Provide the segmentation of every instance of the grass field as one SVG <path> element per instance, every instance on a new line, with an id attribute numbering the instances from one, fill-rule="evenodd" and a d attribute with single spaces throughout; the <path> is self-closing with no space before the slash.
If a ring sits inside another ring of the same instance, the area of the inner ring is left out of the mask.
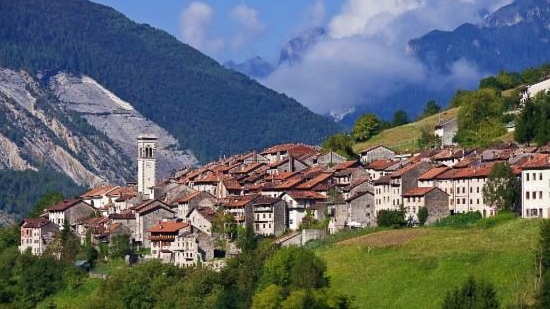
<path id="1" fill-rule="evenodd" d="M 316 251 L 327 263 L 331 286 L 338 291 L 355 297 L 355 305 L 359 308 L 439 308 L 447 291 L 460 285 L 471 275 L 489 281 L 495 285 L 502 308 L 520 301 L 528 303 L 532 302 L 535 289 L 535 257 L 538 238 L 539 221 L 514 219 L 489 228 L 440 228 L 432 227 L 382 231 L 347 240 L 328 246 L 322 247 Z"/>
<path id="2" fill-rule="evenodd" d="M 454 108 L 440 112 L 441 114 L 435 115 L 422 119 L 422 120 L 386 130 L 383 131 L 366 142 L 355 144 L 353 148 L 356 153 L 370 146 L 377 145 L 383 145 L 398 151 L 409 151 L 417 149 L 415 142 L 420 137 L 421 129 L 425 127 L 433 132 L 435 126 L 438 122 L 440 118 L 443 121 L 456 117 L 458 113 L 458 108 Z"/>

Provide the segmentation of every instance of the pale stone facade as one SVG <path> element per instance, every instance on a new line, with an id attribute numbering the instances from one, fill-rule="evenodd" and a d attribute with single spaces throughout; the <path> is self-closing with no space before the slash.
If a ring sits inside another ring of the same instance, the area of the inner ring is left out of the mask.
<path id="1" fill-rule="evenodd" d="M 37 218 L 24 219 L 21 225 L 21 240 L 19 248 L 20 252 L 25 252 L 28 248 L 33 255 L 41 255 L 45 250 L 48 245 L 59 231 L 59 227 L 55 224 L 46 218 L 41 217 Z"/>
<path id="2" fill-rule="evenodd" d="M 146 136 L 142 135 L 138 137 L 138 192 L 149 198 L 154 198 L 153 189 L 156 183 L 156 160 L 155 155 L 157 143 L 157 138 L 152 136 Z"/>

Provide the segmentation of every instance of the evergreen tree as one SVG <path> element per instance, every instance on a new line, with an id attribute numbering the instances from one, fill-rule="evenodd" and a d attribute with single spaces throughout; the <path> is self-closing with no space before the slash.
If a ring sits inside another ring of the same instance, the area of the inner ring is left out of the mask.
<path id="1" fill-rule="evenodd" d="M 484 282 L 477 282 L 473 277 L 469 277 L 461 287 L 448 292 L 444 300 L 442 307 L 444 309 L 499 309 L 499 304 L 497 298 L 495 289 L 492 284 Z"/>

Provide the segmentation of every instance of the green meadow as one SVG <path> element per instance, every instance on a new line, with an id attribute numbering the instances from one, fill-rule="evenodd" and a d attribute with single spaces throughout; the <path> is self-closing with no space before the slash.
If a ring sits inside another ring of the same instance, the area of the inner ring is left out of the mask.
<path id="1" fill-rule="evenodd" d="M 500 303 L 503 308 L 521 303 L 530 305 L 534 299 L 537 281 L 537 265 L 536 261 L 540 220 L 509 219 L 505 220 L 483 219 L 470 227 L 434 227 L 399 229 L 380 231 L 346 240 L 333 244 L 319 247 L 316 251 L 327 263 L 331 286 L 339 292 L 354 296 L 357 308 L 439 308 L 448 290 L 460 286 L 471 274 L 477 279 L 489 281 L 495 285 Z"/>

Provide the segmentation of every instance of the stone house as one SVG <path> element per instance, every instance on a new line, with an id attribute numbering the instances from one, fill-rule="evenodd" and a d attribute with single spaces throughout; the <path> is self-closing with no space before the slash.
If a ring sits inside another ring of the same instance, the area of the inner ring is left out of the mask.
<path id="1" fill-rule="evenodd" d="M 217 190 L 218 184 L 220 180 L 222 177 L 221 175 L 213 174 L 209 174 L 209 175 L 198 178 L 193 181 L 189 183 L 189 185 L 193 190 L 207 192 L 213 196 L 217 196 Z"/>
<path id="2" fill-rule="evenodd" d="M 362 191 L 355 193 L 345 201 L 347 206 L 347 210 L 348 214 L 347 219 L 347 226 L 352 227 L 360 227 L 376 226 L 376 217 L 374 201 L 374 194 L 369 191 Z"/>
<path id="3" fill-rule="evenodd" d="M 254 225 L 253 223 L 255 233 L 261 235 L 270 235 L 279 236 L 285 231 L 287 219 L 286 216 L 286 206 L 285 201 L 279 198 L 275 198 L 264 196 L 260 196 L 252 202 L 253 209 Z"/>
<path id="4" fill-rule="evenodd" d="M 244 190 L 243 186 L 240 185 L 239 181 L 229 176 L 225 177 L 218 182 L 217 190 L 218 196 L 217 194 L 217 198 L 225 198 L 229 196 L 240 195 L 242 195 Z"/>
<path id="5" fill-rule="evenodd" d="M 315 161 L 311 161 L 311 162 L 310 166 L 317 165 L 330 166 L 334 165 L 339 164 L 346 161 L 348 159 L 347 158 L 331 150 L 330 151 L 324 152 L 318 155 L 318 156 Z M 310 162 L 305 162 L 308 163 Z"/>
<path id="6" fill-rule="evenodd" d="M 201 207 L 208 207 L 212 209 L 214 208 L 215 200 L 214 196 L 207 192 L 202 191 L 186 192 L 184 195 L 180 197 L 172 204 L 172 208 L 176 208 L 173 206 L 177 206 L 177 218 L 184 219 L 194 208 Z"/>
<path id="7" fill-rule="evenodd" d="M 454 213 L 463 213 L 473 211 L 478 211 L 485 217 L 495 215 L 496 211 L 493 207 L 485 204 L 482 190 L 485 183 L 491 170 L 491 166 L 475 166 L 466 168 L 458 169 L 454 175 L 453 180 L 453 188 L 452 192 L 454 193 L 453 200 L 454 209 L 452 209 Z"/>
<path id="8" fill-rule="evenodd" d="M 411 189 L 417 187 L 417 180 L 419 176 L 427 171 L 433 167 L 430 163 L 420 161 L 422 162 L 413 162 L 394 172 L 390 176 L 391 181 L 390 182 L 390 197 L 392 205 L 396 209 L 400 207 L 403 203 L 402 197 L 402 193 L 406 192 Z"/>
<path id="9" fill-rule="evenodd" d="M 388 169 L 393 166 L 398 165 L 399 165 L 401 161 L 381 159 L 383 160 L 377 160 L 373 161 L 367 165 L 365 166 L 365 170 L 369 175 L 371 180 L 375 181 L 376 180 L 380 179 L 382 177 L 389 175 L 393 170 Z"/>
<path id="10" fill-rule="evenodd" d="M 434 135 L 440 139 L 442 146 L 453 146 L 457 144 L 453 140 L 458 130 L 457 118 L 452 118 L 447 120 L 441 121 L 436 125 L 434 131 Z"/>
<path id="11" fill-rule="evenodd" d="M 135 213 L 131 210 L 127 210 L 120 213 L 109 214 L 109 219 L 111 220 L 111 224 L 121 224 L 128 228 L 130 232 L 130 238 L 134 238 L 134 236 L 136 233 L 136 217 Z"/>
<path id="12" fill-rule="evenodd" d="M 288 215 L 288 228 L 292 230 L 297 230 L 306 214 L 307 210 L 316 203 L 325 201 L 327 198 L 321 194 L 314 191 L 303 191 L 293 190 L 284 193 L 281 197 L 286 203 L 287 207 Z"/>
<path id="13" fill-rule="evenodd" d="M 280 173 L 301 171 L 308 168 L 308 165 L 300 160 L 292 156 L 289 156 L 281 160 L 270 164 L 266 172 L 269 175 L 279 174 Z"/>
<path id="14" fill-rule="evenodd" d="M 19 250 L 23 254 L 28 248 L 33 255 L 42 255 L 48 245 L 59 231 L 59 226 L 44 217 L 40 217 L 38 218 L 27 218 L 20 224 L 21 240 Z"/>
<path id="15" fill-rule="evenodd" d="M 108 195 L 109 193 L 116 190 L 121 187 L 115 186 L 101 186 L 90 190 L 80 196 L 80 199 L 97 209 L 105 206 L 112 203 L 114 199 Z"/>
<path id="16" fill-rule="evenodd" d="M 147 230 L 162 220 L 175 219 L 175 213 L 168 205 L 161 201 L 155 200 L 147 200 L 132 208 L 135 215 L 135 228 L 133 237 L 133 241 L 144 248 L 150 248 L 150 242 L 147 236 Z"/>
<path id="17" fill-rule="evenodd" d="M 390 175 L 381 177 L 373 182 L 375 196 L 375 207 L 377 211 L 384 209 L 388 210 L 391 209 L 398 209 L 398 206 L 395 205 L 395 201 L 392 198 L 392 192 L 391 179 Z"/>
<path id="18" fill-rule="evenodd" d="M 221 207 L 225 213 L 228 213 L 232 215 L 236 223 L 244 227 L 250 224 L 251 226 L 254 222 L 254 216 L 253 201 L 262 195 L 256 194 L 251 194 L 253 195 L 234 196 L 219 200 L 217 206 Z"/>
<path id="19" fill-rule="evenodd" d="M 418 222 L 418 212 L 420 207 L 426 207 L 429 215 L 426 223 L 429 224 L 434 222 L 442 218 L 449 216 L 450 214 L 448 203 L 448 194 L 436 187 L 417 187 L 409 190 L 403 194 L 404 206 L 406 213 L 406 217 L 410 219 L 413 222 Z"/>
<path id="20" fill-rule="evenodd" d="M 46 211 L 47 211 L 49 220 L 55 223 L 62 229 L 64 224 L 67 219 L 69 225 L 73 225 L 77 223 L 80 219 L 88 217 L 95 213 L 96 209 L 89 204 L 80 199 L 67 199 L 47 208 Z"/>
<path id="21" fill-rule="evenodd" d="M 361 162 L 367 164 L 373 161 L 378 160 L 393 160 L 395 156 L 395 151 L 392 150 L 384 146 L 380 145 L 376 145 L 365 149 L 359 152 Z"/>
<path id="22" fill-rule="evenodd" d="M 187 215 L 186 220 L 192 226 L 193 230 L 197 230 L 208 235 L 212 235 L 212 224 L 213 218 L 215 213 L 213 209 L 208 207 L 196 207 Z"/>

